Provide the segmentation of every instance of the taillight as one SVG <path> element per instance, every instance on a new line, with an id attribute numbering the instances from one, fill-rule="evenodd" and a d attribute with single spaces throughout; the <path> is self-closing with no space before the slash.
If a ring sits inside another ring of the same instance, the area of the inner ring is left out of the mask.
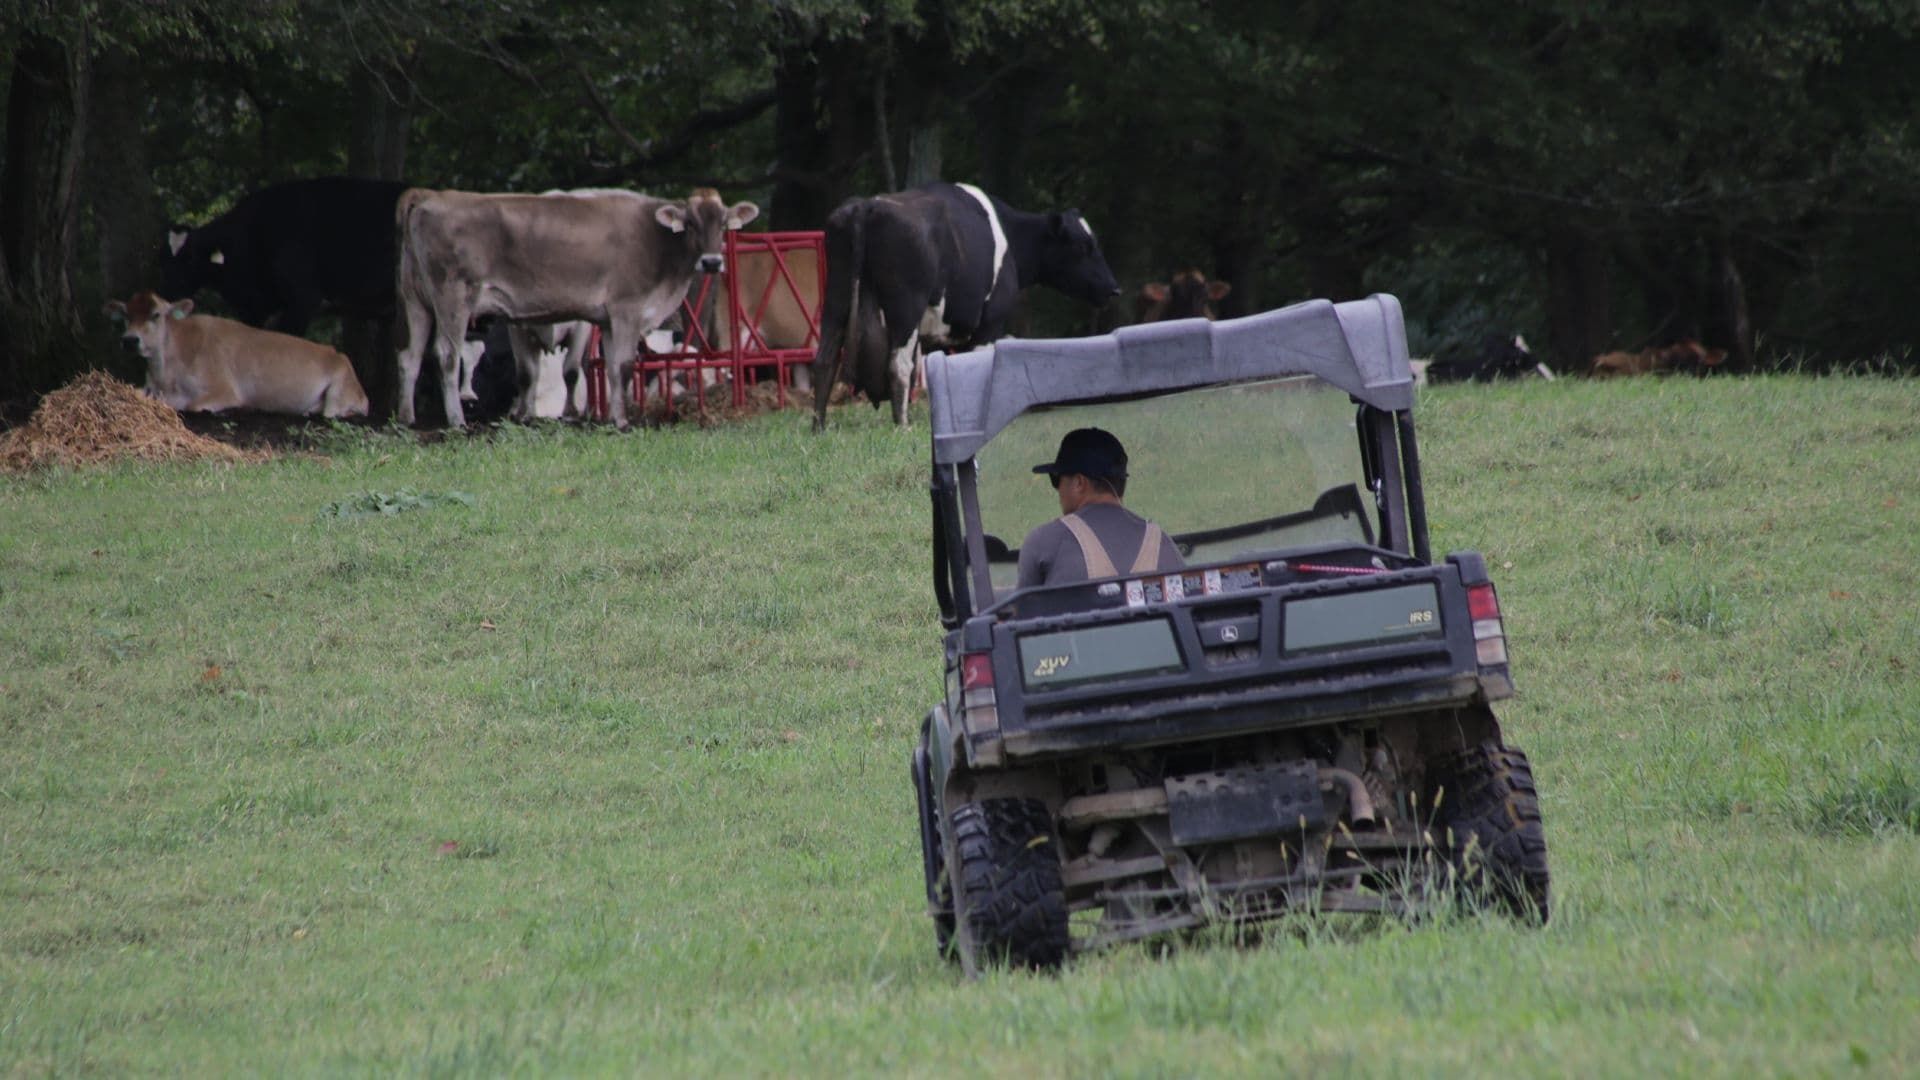
<path id="1" fill-rule="evenodd" d="M 1508 661 L 1501 614 L 1494 586 L 1490 583 L 1468 586 L 1467 593 L 1468 606 L 1476 648 L 1476 659 L 1481 666 L 1506 665 Z"/>
<path id="2" fill-rule="evenodd" d="M 962 654 L 962 689 L 991 689 L 994 685 L 994 679 L 990 653 L 982 652 Z"/>
<path id="3" fill-rule="evenodd" d="M 1500 611 L 1494 586 L 1490 583 L 1468 586 L 1467 593 L 1468 605 L 1470 616 L 1473 620 L 1496 619 L 1500 618 Z"/>
<path id="4" fill-rule="evenodd" d="M 968 737 L 969 761 L 980 767 L 997 766 L 1002 760 L 993 670 L 990 652 L 963 653 L 961 667 L 961 725 Z"/>

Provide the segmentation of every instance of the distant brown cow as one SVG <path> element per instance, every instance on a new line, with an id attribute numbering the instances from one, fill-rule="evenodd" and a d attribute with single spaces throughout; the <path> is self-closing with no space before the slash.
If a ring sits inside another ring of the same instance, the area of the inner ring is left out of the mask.
<path id="1" fill-rule="evenodd" d="M 739 251 L 735 259 L 745 329 L 751 327 L 756 333 L 746 333 L 745 348 L 812 349 L 818 345 L 818 333 L 808 316 L 809 308 L 817 314 L 822 296 L 818 252 L 809 246 L 785 251 L 782 256 L 792 281 L 791 289 L 768 251 L 751 249 Z M 721 352 L 731 348 L 731 324 L 724 314 L 725 301 L 724 278 L 707 305 L 711 342 Z M 804 390 L 810 388 L 810 371 L 807 365 L 793 365 L 794 388 Z M 760 304 L 764 292 L 766 296 L 764 307 Z"/>
<path id="2" fill-rule="evenodd" d="M 365 416 L 368 410 L 367 398 L 347 358 L 336 350 L 301 338 L 256 328 L 228 319 L 194 314 L 191 298 L 170 302 L 152 292 L 140 292 L 127 301 L 109 301 L 105 313 L 126 323 L 121 343 L 147 360 L 147 393 L 177 410 L 216 412 L 239 408 L 324 417 Z"/>
<path id="3" fill-rule="evenodd" d="M 1195 267 L 1174 275 L 1169 283 L 1150 283 L 1142 286 L 1135 298 L 1136 322 L 1144 323 L 1196 317 L 1210 319 L 1217 317 L 1214 305 L 1230 293 L 1231 284 L 1221 281 L 1209 281 L 1204 273 Z"/>
<path id="4" fill-rule="evenodd" d="M 1724 362 L 1726 349 L 1709 349 L 1696 340 L 1688 339 L 1666 346 L 1650 348 L 1637 352 L 1609 352 L 1595 357 L 1590 372 L 1593 377 L 1600 378 L 1672 372 L 1698 372 L 1718 366 Z"/>

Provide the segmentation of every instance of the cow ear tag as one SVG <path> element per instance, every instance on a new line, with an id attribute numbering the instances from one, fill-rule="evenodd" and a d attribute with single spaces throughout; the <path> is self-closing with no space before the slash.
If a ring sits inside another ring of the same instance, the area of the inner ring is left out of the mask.
<path id="1" fill-rule="evenodd" d="M 216 250 L 209 258 L 209 262 L 216 265 L 224 265 L 225 259 L 223 252 Z"/>
<path id="2" fill-rule="evenodd" d="M 188 236 L 186 231 L 169 231 L 168 236 L 168 244 L 171 254 L 178 255 L 184 246 Z"/>
<path id="3" fill-rule="evenodd" d="M 683 233 L 686 227 L 683 214 L 678 206 L 668 205 L 659 208 L 656 212 L 656 219 L 658 223 L 675 233 Z"/>

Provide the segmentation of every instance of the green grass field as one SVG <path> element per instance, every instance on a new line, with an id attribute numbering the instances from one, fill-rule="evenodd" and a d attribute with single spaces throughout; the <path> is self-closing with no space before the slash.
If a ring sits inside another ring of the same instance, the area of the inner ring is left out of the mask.
<path id="1" fill-rule="evenodd" d="M 904 437 L 860 407 L 816 439 L 799 411 L 711 431 L 510 431 L 430 446 L 383 434 L 344 434 L 320 457 L 0 479 L 0 1073 L 421 1073 L 1184 1075 L 1206 1074 L 1914 1075 L 1920 1055 L 1920 386 L 1911 381 L 1776 378 L 1531 384 L 1427 391 L 1419 406 L 1436 551 L 1477 546 L 1497 570 L 1521 695 L 1500 712 L 1538 772 L 1555 876 L 1555 922 L 1537 931 L 1490 919 L 1291 922 L 1246 945 L 1207 939 L 1099 955 L 1054 978 L 1002 973 L 968 984 L 935 954 L 922 906 L 907 754 L 939 687 L 938 632 L 928 575 L 925 417 Z"/>

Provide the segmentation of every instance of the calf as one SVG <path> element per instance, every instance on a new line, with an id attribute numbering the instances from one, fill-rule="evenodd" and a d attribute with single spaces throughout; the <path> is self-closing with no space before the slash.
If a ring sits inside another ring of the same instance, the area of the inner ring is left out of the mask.
<path id="1" fill-rule="evenodd" d="M 1135 298 L 1135 315 L 1137 324 L 1188 318 L 1214 319 L 1218 316 L 1214 305 L 1231 292 L 1231 285 L 1222 281 L 1209 281 L 1204 273 L 1195 267 L 1174 275 L 1168 283 L 1155 282 L 1142 286 Z"/>
<path id="2" fill-rule="evenodd" d="M 401 387 L 411 386 L 429 345 L 441 369 L 449 425 L 465 425 L 457 388 L 458 340 L 471 319 L 491 314 L 520 322 L 590 321 L 604 328 L 610 412 L 617 427 L 626 429 L 627 384 L 641 339 L 677 309 L 698 274 L 718 272 L 723 266 L 722 237 L 757 217 L 758 207 L 747 201 L 728 207 L 712 189 L 697 189 L 684 201 L 670 201 L 621 190 L 592 190 L 549 195 L 482 194 L 415 189 L 403 194 L 394 211 L 401 242 L 397 290 L 408 333 L 397 356 Z M 403 395 L 396 414 L 403 423 L 413 422 L 412 395 Z"/>
<path id="3" fill-rule="evenodd" d="M 572 417 L 584 414 L 585 385 L 582 370 L 583 361 L 590 344 L 593 325 L 580 319 L 553 323 L 511 323 L 508 330 L 518 368 L 521 393 L 513 406 L 512 417 L 517 420 Z"/>
<path id="4" fill-rule="evenodd" d="M 927 345 L 960 351 L 989 343 L 1003 336 L 1021 290 L 1039 283 L 1091 304 L 1102 304 L 1120 291 L 1090 226 L 1075 209 L 1036 214 L 1017 210 L 970 184 L 935 183 L 904 192 L 847 200 L 826 221 L 827 277 L 818 351 L 812 364 L 816 430 L 824 428 L 826 407 L 844 366 L 849 381 L 876 405 L 890 400 L 895 421 L 905 427 L 909 392 L 917 361 Z"/>
<path id="5" fill-rule="evenodd" d="M 176 410 L 216 412 L 239 408 L 328 417 L 365 416 L 368 400 L 346 357 L 332 348 L 289 335 L 254 328 L 232 320 L 192 313 L 192 299 L 169 302 L 153 292 L 140 292 L 127 301 L 110 301 L 105 313 L 126 323 L 122 343 L 147 361 L 147 392 Z"/>

